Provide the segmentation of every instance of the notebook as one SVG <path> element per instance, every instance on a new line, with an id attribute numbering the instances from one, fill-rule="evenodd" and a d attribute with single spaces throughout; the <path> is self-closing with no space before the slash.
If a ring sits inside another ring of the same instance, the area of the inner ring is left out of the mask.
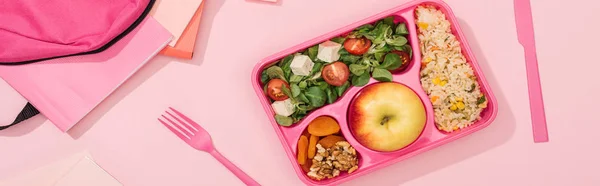
<path id="1" fill-rule="evenodd" d="M 174 35 L 174 39 L 169 43 L 169 46 L 174 46 L 181 36 L 203 0 L 156 0 L 155 4 L 153 8 L 149 14 L 168 30 L 172 34 Z"/>
<path id="2" fill-rule="evenodd" d="M 17 66 L 0 66 L 0 77 L 24 97 L 63 132 L 70 129 L 133 74 L 152 58 L 172 40 L 172 35 L 155 20 L 151 17 L 147 17 L 136 29 L 109 48 L 101 53 L 50 60 L 33 64 Z"/>
<path id="3" fill-rule="evenodd" d="M 192 58 L 200 25 L 202 14 L 206 0 L 187 0 L 192 1 L 187 8 L 181 9 L 172 8 L 170 9 L 162 9 L 172 7 L 165 2 L 174 3 L 181 0 L 177 0 L 172 2 L 168 1 L 162 1 L 154 8 L 160 8 L 161 12 L 151 12 L 151 15 L 168 30 L 174 35 L 175 39 L 170 42 L 170 45 L 166 46 L 160 53 L 162 55 L 186 59 L 190 59 Z M 171 14 L 167 14 L 173 10 L 177 10 L 183 13 Z M 191 12 L 192 17 L 189 17 Z M 200 2 L 199 6 L 196 4 Z"/>

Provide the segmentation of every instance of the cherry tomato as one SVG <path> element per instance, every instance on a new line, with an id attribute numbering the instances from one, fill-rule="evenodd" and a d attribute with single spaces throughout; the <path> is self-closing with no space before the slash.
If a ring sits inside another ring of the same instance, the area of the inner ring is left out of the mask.
<path id="1" fill-rule="evenodd" d="M 335 86 L 341 86 L 348 80 L 350 72 L 348 66 L 342 62 L 337 61 L 339 62 L 334 62 L 325 66 L 322 71 L 321 77 L 329 84 Z"/>
<path id="2" fill-rule="evenodd" d="M 344 43 L 344 47 L 350 54 L 357 55 L 361 55 L 367 52 L 372 44 L 370 40 L 364 37 L 360 37 L 362 38 L 350 38 L 346 39 Z"/>
<path id="3" fill-rule="evenodd" d="M 280 79 L 273 79 L 269 81 L 267 87 L 267 93 L 270 98 L 276 101 L 280 101 L 285 100 L 289 98 L 282 90 L 282 86 L 284 86 L 284 85 L 288 88 L 289 88 L 289 84 L 286 82 Z"/>
<path id="4" fill-rule="evenodd" d="M 390 53 L 394 53 L 398 55 L 399 55 L 401 62 L 402 63 L 400 67 L 396 69 L 395 69 L 391 71 L 398 72 L 396 71 L 401 71 L 407 68 L 411 60 L 409 54 L 403 51 L 395 50 Z"/>

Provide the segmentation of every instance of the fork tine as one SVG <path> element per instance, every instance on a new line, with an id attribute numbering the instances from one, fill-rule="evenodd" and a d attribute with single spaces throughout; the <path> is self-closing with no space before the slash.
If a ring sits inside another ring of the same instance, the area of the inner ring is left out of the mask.
<path id="1" fill-rule="evenodd" d="M 194 128 L 185 122 L 181 121 L 178 117 L 176 117 L 172 114 L 170 112 L 166 111 L 166 113 L 176 120 L 181 124 L 185 126 L 188 130 L 189 128 L 189 131 L 193 133 L 197 131 L 199 131 L 199 130 Z"/>
<path id="2" fill-rule="evenodd" d="M 178 131 L 163 121 L 159 118 L 158 119 L 159 123 L 160 122 L 172 132 L 175 134 L 181 139 L 185 141 L 189 140 L 190 139 L 186 136 L 182 134 Z"/>
<path id="3" fill-rule="evenodd" d="M 203 128 L 198 124 L 180 112 L 171 107 L 168 107 L 179 116 L 182 118 L 195 128 L 199 130 L 197 131 L 203 130 Z"/>
<path id="4" fill-rule="evenodd" d="M 175 122 L 174 122 L 170 119 L 165 116 L 166 115 L 161 115 L 163 118 L 170 122 L 173 126 L 177 127 L 177 129 L 178 129 L 183 133 L 191 138 L 192 135 L 193 137 L 192 133 L 191 133 L 184 129 L 180 126 L 182 124 L 179 124 Z"/>

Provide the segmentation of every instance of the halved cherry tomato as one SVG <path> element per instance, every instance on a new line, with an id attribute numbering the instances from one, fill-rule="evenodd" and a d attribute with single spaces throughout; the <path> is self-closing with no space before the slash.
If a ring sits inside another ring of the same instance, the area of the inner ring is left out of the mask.
<path id="1" fill-rule="evenodd" d="M 362 38 L 350 38 L 346 39 L 344 43 L 344 47 L 350 54 L 357 55 L 361 55 L 367 52 L 372 44 L 370 40 L 364 37 L 360 37 Z"/>
<path id="2" fill-rule="evenodd" d="M 334 62 L 323 67 L 322 73 L 321 76 L 328 84 L 335 86 L 341 86 L 348 80 L 350 72 L 348 66 L 342 62 L 337 61 L 339 62 Z"/>
<path id="3" fill-rule="evenodd" d="M 397 54 L 400 58 L 402 64 L 401 65 L 399 68 L 392 70 L 394 72 L 402 71 L 408 67 L 411 60 L 409 54 L 403 51 L 397 50 L 395 50 L 390 53 L 394 53 Z"/>
<path id="4" fill-rule="evenodd" d="M 285 85 L 289 90 L 289 84 L 286 82 L 280 79 L 273 79 L 269 81 L 267 87 L 267 93 L 270 98 L 276 101 L 280 101 L 285 100 L 289 98 L 282 90 L 282 87 Z"/>

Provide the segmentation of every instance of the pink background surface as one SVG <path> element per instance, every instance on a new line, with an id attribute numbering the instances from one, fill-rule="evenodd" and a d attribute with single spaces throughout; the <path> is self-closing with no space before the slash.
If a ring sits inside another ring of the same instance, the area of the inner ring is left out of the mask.
<path id="1" fill-rule="evenodd" d="M 200 122 L 212 135 L 218 150 L 263 185 L 301 185 L 253 91 L 249 79 L 252 68 L 260 59 L 290 46 L 400 4 L 407 0 L 312 0 L 294 1 L 284 0 L 276 5 L 241 1 L 208 0 L 198 39 L 199 43 L 194 59 L 186 61 L 160 56 L 153 60 L 68 133 L 62 133 L 41 115 L 0 133 L 1 160 L 0 179 L 28 171 L 84 150 L 89 150 L 96 162 L 125 185 L 243 185 L 237 179 L 208 154 L 193 150 L 158 123 L 156 119 L 167 106 L 173 106 Z M 596 93 L 600 91 L 596 69 L 600 68 L 592 54 L 597 53 L 600 27 L 593 23 L 600 9 L 599 2 L 579 0 L 532 0 L 540 67 L 548 122 L 550 143 L 534 144 L 532 139 L 523 53 L 517 41 L 512 1 L 447 0 L 458 18 L 487 78 L 499 102 L 499 111 L 496 120 L 487 128 L 459 140 L 346 183 L 344 185 L 599 185 L 600 179 L 596 174 L 600 161 L 595 136 L 600 128 L 596 105 L 600 103 Z"/>

